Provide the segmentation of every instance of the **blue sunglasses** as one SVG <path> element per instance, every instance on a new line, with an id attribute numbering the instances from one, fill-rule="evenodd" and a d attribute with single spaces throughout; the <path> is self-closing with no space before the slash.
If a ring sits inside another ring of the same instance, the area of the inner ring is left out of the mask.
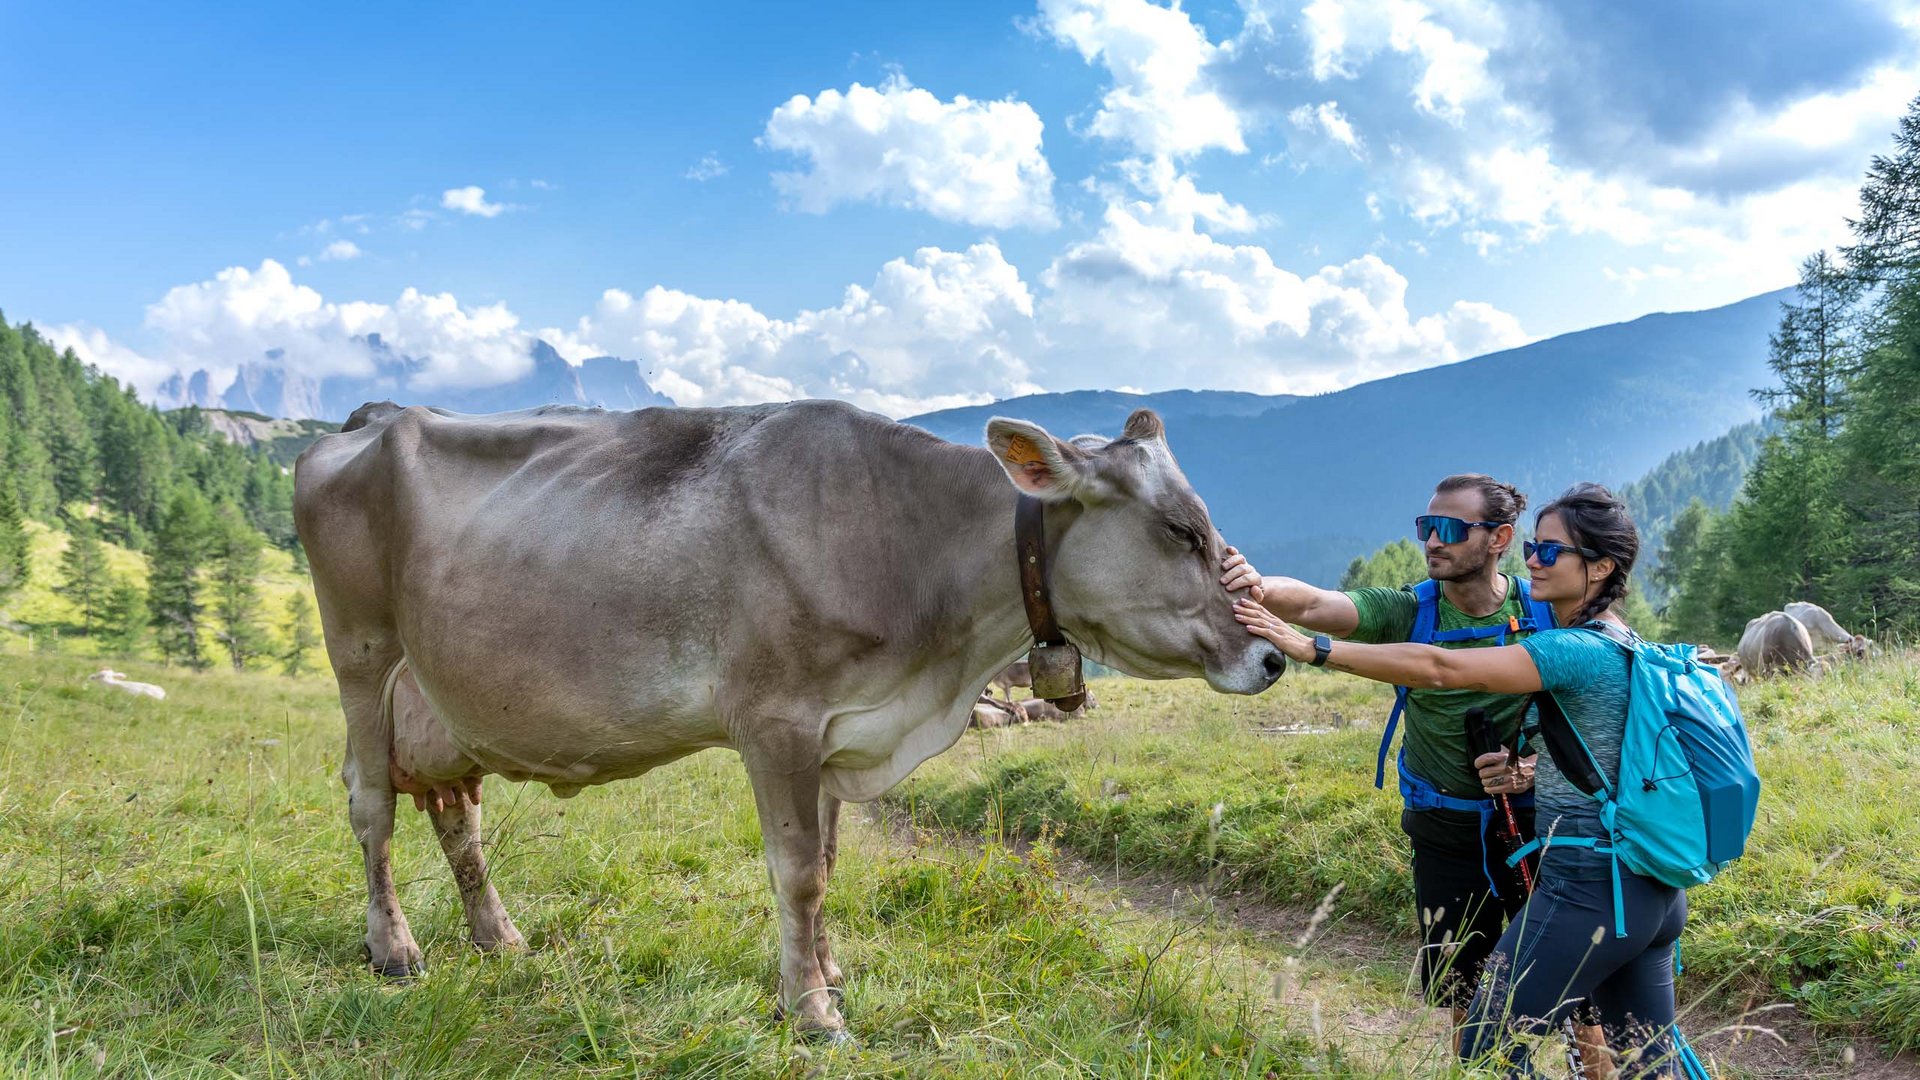
<path id="1" fill-rule="evenodd" d="M 1527 541 L 1522 544 L 1525 556 L 1530 559 L 1536 559 L 1542 567 L 1553 567 L 1562 552 L 1570 551 L 1590 560 L 1601 558 L 1600 553 L 1585 547 L 1553 541 L 1540 542 Z"/>
<path id="2" fill-rule="evenodd" d="M 1454 544 L 1465 540 L 1472 529 L 1477 527 L 1496 528 L 1505 523 L 1492 521 L 1467 521 L 1454 517 L 1435 515 L 1421 515 L 1414 519 L 1416 536 L 1423 543 L 1436 534 L 1443 544 Z"/>

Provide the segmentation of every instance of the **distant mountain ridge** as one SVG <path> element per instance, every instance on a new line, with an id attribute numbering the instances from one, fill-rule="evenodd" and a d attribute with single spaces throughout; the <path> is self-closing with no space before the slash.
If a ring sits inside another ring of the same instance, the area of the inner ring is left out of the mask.
<path id="1" fill-rule="evenodd" d="M 1152 408 L 1169 424 L 1227 416 L 1254 416 L 1303 400 L 1296 395 L 1261 395 L 1243 392 L 1178 390 L 1141 395 L 1120 391 L 1086 390 L 1034 395 L 928 413 L 903 420 L 950 441 L 981 445 L 986 422 L 996 415 L 1034 419 L 1063 439 L 1084 433 L 1117 434 L 1129 414 L 1139 408 Z"/>
<path id="2" fill-rule="evenodd" d="M 1646 474 L 1670 455 L 1761 417 L 1750 390 L 1774 383 L 1766 362 L 1768 340 L 1790 288 L 1706 311 L 1655 315 L 1560 336 L 1457 363 L 1429 368 L 1309 398 L 1277 398 L 1264 410 L 1236 394 L 1220 412 L 1207 413 L 1208 393 L 1181 398 L 1189 410 L 1167 416 L 1170 444 L 1226 539 L 1244 549 L 1262 570 L 1333 586 L 1350 560 L 1408 532 L 1439 478 L 1455 472 L 1485 472 L 1516 484 L 1539 506 L 1578 480 L 1595 480 L 1620 488 Z M 1165 395 L 1041 395 L 906 419 L 951 440 L 980 445 L 986 417 L 1003 414 L 1033 420 L 1063 438 L 1087 429 L 1115 435 L 1117 420 L 1090 425 L 1092 402 L 1108 417 L 1142 405 L 1159 408 Z"/>
<path id="3" fill-rule="evenodd" d="M 534 340 L 528 350 L 533 367 L 523 376 L 494 386 L 414 391 L 408 378 L 421 369 L 420 361 L 394 352 L 376 333 L 363 339 L 374 360 L 375 372 L 367 376 L 335 375 L 316 378 L 292 369 L 279 349 L 242 366 L 231 384 L 216 394 L 207 370 L 176 374 L 155 390 L 155 403 L 165 409 L 190 406 L 255 413 L 273 417 L 341 421 L 367 400 L 392 400 L 401 404 L 430 404 L 464 412 L 498 412 L 556 403 L 630 409 L 675 403 L 651 387 L 638 363 L 610 356 L 591 358 L 578 365 L 570 364 L 543 340 Z"/>

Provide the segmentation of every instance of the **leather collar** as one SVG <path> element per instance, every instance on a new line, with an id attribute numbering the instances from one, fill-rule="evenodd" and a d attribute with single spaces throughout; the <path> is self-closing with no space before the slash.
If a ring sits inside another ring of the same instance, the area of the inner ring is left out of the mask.
<path id="1" fill-rule="evenodd" d="M 1060 631 L 1050 596 L 1050 566 L 1044 532 L 1045 503 L 1023 492 L 1018 498 L 1015 517 L 1016 551 L 1020 573 L 1022 601 L 1035 644 L 1029 655 L 1034 693 L 1068 713 L 1082 707 L 1086 698 L 1079 651 Z"/>

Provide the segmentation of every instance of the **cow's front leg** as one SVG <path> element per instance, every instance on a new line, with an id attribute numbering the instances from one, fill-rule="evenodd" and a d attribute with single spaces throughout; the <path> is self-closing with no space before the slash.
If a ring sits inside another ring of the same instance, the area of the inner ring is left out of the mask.
<path id="1" fill-rule="evenodd" d="M 448 785 L 453 798 L 437 801 L 445 808 L 428 810 L 458 888 L 473 943 L 484 951 L 506 950 L 519 951 L 525 948 L 525 940 L 513 924 L 491 882 L 481 844 L 481 777 L 471 777 Z"/>
<path id="2" fill-rule="evenodd" d="M 792 763 L 765 762 L 762 768 L 749 767 L 779 918 L 780 948 L 780 1005 L 799 1031 L 840 1041 L 845 1038 L 845 1025 L 816 953 L 819 921 L 829 862 L 823 842 L 821 793 L 817 763 L 789 773 Z"/>
<path id="3" fill-rule="evenodd" d="M 819 825 L 824 866 L 822 873 L 823 886 L 830 883 L 837 859 L 837 836 L 842 801 L 822 788 L 818 794 Z M 836 989 L 844 986 L 844 974 L 833 956 L 826 931 L 823 913 L 817 907 L 815 917 L 814 947 L 816 960 L 826 983 Z"/>

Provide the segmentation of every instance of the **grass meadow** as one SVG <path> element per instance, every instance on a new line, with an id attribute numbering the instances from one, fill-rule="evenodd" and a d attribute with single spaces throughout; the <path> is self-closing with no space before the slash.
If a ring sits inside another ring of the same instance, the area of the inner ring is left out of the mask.
<path id="1" fill-rule="evenodd" d="M 1019 857 L 992 845 L 901 842 L 855 809 L 826 911 L 849 982 L 846 1010 L 859 1048 L 833 1052 L 799 1043 L 770 1015 L 776 974 L 774 917 L 752 804 L 737 757 L 716 751 L 562 802 L 540 788 L 489 782 L 486 798 L 494 878 L 533 950 L 519 958 L 479 957 L 465 943 L 456 894 L 425 816 L 403 809 L 394 848 L 402 899 L 427 956 L 428 976 L 399 986 L 369 975 L 359 954 L 365 892 L 337 774 L 342 730 L 330 680 L 126 666 L 130 676 L 167 686 L 165 703 L 81 685 L 93 661 L 7 652 L 0 660 L 0 1075 L 93 1077 L 850 1076 L 1357 1076 L 1335 1048 L 1282 1022 L 1265 975 L 1237 968 L 1203 947 L 1170 948 L 1162 926 L 1077 899 L 1057 883 L 1042 850 Z"/>
<path id="2" fill-rule="evenodd" d="M 840 1052 L 802 1043 L 772 1017 L 776 930 L 751 800 L 735 756 L 715 751 L 563 802 L 539 787 L 488 782 L 486 807 L 494 877 L 532 952 L 484 958 L 467 947 L 456 894 L 425 817 L 403 808 L 395 843 L 397 880 L 430 973 L 403 985 L 369 975 L 359 953 L 366 897 L 337 774 L 342 728 L 330 680 L 115 664 L 169 689 L 164 703 L 82 686 L 94 659 L 0 651 L 0 1075 L 96 1077 L 844 1076 L 1251 1077 L 1456 1076 L 1424 1011 L 1409 1009 L 1399 935 L 1411 924 L 1394 798 L 1371 790 L 1372 751 L 1385 694 L 1355 680 L 1296 674 L 1259 699 L 1214 697 L 1200 685 L 1100 680 L 1101 709 L 1078 723 L 973 732 L 874 808 L 851 808 L 826 915 L 849 980 L 845 1009 L 858 1047 Z M 1744 693 L 1768 788 L 1752 857 L 1694 897 L 1685 992 L 1789 999 L 1818 1022 L 1906 1047 L 1919 1043 L 1920 971 L 1907 972 L 1920 890 L 1920 797 L 1908 789 L 1920 675 L 1885 661 L 1825 681 L 1768 684 Z M 1331 922 L 1386 947 L 1341 951 L 1236 927 L 1213 911 L 1206 892 L 1310 909 L 1338 885 Z M 1086 886 L 1087 870 L 1117 864 L 1190 885 L 1152 900 Z M 1326 734 L 1262 734 L 1306 725 Z"/>

